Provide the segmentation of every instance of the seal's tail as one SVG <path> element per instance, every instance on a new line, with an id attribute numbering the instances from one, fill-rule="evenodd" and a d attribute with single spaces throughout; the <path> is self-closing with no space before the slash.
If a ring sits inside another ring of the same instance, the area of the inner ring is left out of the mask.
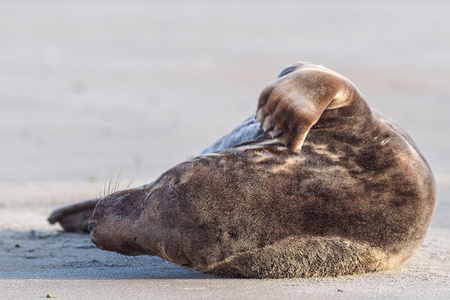
<path id="1" fill-rule="evenodd" d="M 89 200 L 60 208 L 53 211 L 47 220 L 50 224 L 54 224 L 57 222 L 59 222 L 65 231 L 72 232 L 88 232 L 87 228 L 89 220 L 92 217 L 94 208 L 100 199 L 95 199 L 93 200 Z"/>

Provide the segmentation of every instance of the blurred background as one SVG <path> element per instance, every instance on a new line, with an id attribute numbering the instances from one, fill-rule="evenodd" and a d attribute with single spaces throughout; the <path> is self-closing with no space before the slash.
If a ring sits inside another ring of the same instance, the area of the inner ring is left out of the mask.
<path id="1" fill-rule="evenodd" d="M 153 179 L 168 168 L 199 152 L 254 112 L 259 93 L 288 64 L 300 60 L 321 64 L 338 72 L 352 80 L 373 107 L 394 119 L 409 132 L 431 165 L 443 191 L 450 185 L 450 118 L 450 1 L 244 1 L 0 1 L 0 184 L 35 182 L 103 182 L 125 164 L 140 178 Z"/>

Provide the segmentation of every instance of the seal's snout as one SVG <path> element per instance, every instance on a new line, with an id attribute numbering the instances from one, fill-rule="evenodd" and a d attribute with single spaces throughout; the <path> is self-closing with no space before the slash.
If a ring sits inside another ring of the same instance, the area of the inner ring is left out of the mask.
<path id="1" fill-rule="evenodd" d="M 94 228 L 95 226 L 95 222 L 90 222 L 88 225 L 87 229 L 89 232 L 90 234 L 91 232 Z"/>
<path id="2" fill-rule="evenodd" d="M 95 222 L 90 222 L 87 227 L 87 229 L 91 235 L 91 240 L 93 244 L 95 244 L 96 247 L 101 249 L 99 244 L 97 243 L 92 235 L 92 232 L 95 226 Z"/>

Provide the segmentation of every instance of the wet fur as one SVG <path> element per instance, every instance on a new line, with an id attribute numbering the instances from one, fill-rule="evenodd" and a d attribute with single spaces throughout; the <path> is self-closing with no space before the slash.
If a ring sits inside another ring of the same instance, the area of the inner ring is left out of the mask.
<path id="1" fill-rule="evenodd" d="M 309 64 L 298 63 L 283 71 L 280 78 L 269 85 L 261 94 L 256 115 L 248 119 L 230 134 L 212 145 L 200 156 L 172 168 L 154 182 L 136 189 L 121 191 L 107 196 L 97 204 L 90 226 L 91 236 L 99 248 L 129 255 L 156 255 L 180 265 L 204 272 L 230 277 L 265 278 L 332 276 L 387 270 L 398 267 L 416 251 L 423 241 L 434 209 L 435 197 L 435 184 L 430 169 L 412 141 L 400 127 L 373 111 L 351 82 L 330 70 Z"/>

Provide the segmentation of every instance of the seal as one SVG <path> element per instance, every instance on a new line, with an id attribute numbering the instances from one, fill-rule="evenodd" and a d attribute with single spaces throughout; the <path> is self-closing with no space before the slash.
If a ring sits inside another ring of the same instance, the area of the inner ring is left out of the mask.
<path id="1" fill-rule="evenodd" d="M 307 63 L 296 63 L 283 70 L 278 79 L 269 84 L 260 94 L 256 113 L 237 127 L 232 132 L 209 147 L 199 156 L 173 167 L 152 183 L 136 188 L 112 193 L 97 202 L 88 227 L 92 240 L 98 248 L 126 255 L 147 255 L 156 256 L 195 270 L 227 277 L 268 278 L 335 276 L 387 270 L 399 267 L 419 248 L 425 236 L 435 205 L 435 183 L 431 170 L 412 140 L 398 125 L 372 110 L 356 87 L 346 78 L 324 67 Z"/>

